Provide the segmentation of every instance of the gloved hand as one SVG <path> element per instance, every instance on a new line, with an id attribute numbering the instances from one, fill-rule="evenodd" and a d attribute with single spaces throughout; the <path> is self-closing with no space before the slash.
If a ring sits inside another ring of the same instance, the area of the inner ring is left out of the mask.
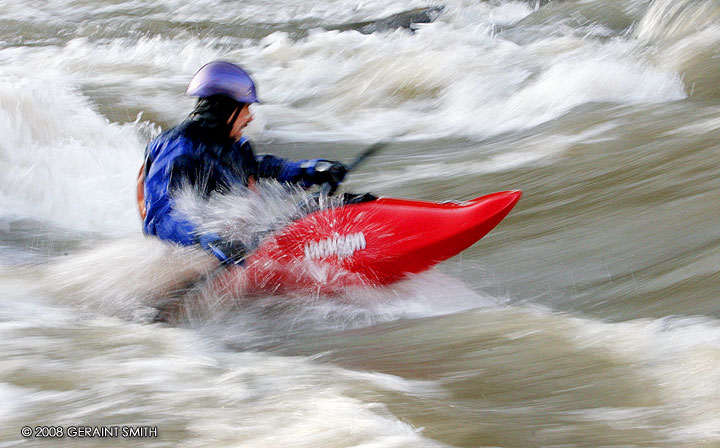
<path id="1" fill-rule="evenodd" d="M 202 248 L 218 258 L 223 265 L 227 266 L 232 265 L 236 265 L 240 266 L 244 265 L 245 257 L 248 253 L 247 247 L 240 241 L 227 241 L 214 234 L 208 234 L 200 237 L 199 241 Z"/>
<path id="2" fill-rule="evenodd" d="M 316 159 L 305 162 L 302 167 L 304 171 L 303 177 L 303 181 L 310 185 L 319 185 L 327 183 L 331 185 L 334 190 L 343 180 L 347 172 L 347 168 L 343 163 L 336 161 L 332 161 L 321 159 Z"/>

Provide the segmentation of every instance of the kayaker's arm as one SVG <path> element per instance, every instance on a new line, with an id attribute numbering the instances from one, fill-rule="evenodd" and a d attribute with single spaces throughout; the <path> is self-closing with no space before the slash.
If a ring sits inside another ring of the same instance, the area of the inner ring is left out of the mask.
<path id="1" fill-rule="evenodd" d="M 253 177 L 275 179 L 281 182 L 298 184 L 305 188 L 326 183 L 339 184 L 343 179 L 347 169 L 342 163 L 321 159 L 308 159 L 293 161 L 267 154 L 256 155 L 248 139 L 242 138 L 233 147 L 235 162 L 245 167 L 254 166 Z"/>
<path id="2" fill-rule="evenodd" d="M 216 234 L 212 233 L 202 234 L 198 235 L 196 227 L 189 221 L 179 217 L 174 213 L 169 205 L 164 208 L 165 212 L 156 214 L 154 218 L 147 225 L 152 226 L 153 233 L 163 239 L 187 246 L 196 244 L 210 254 L 214 256 L 224 265 L 234 264 L 239 265 L 243 263 L 247 250 L 243 243 L 226 241 Z"/>
<path id="3" fill-rule="evenodd" d="M 256 157 L 258 165 L 258 176 L 262 178 L 274 178 L 281 182 L 297 183 L 306 188 L 315 185 L 329 183 L 337 185 L 342 181 L 348 169 L 340 162 L 321 159 L 308 159 L 297 161 L 291 161 L 273 156 L 264 154 Z"/>

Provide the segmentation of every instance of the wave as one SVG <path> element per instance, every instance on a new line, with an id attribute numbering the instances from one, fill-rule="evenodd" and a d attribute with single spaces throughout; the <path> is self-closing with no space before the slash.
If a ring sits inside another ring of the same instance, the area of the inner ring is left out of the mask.
<path id="1" fill-rule="evenodd" d="M 48 221 L 80 231 L 122 231 L 136 225 L 137 219 L 132 213 L 132 177 L 140 162 L 140 150 L 142 146 L 136 123 L 122 125 L 109 123 L 105 118 L 94 112 L 90 103 L 74 89 L 55 79 L 21 78 L 7 77 L 0 81 L 0 133 L 4 136 L 0 146 L 0 175 L 3 179 L 0 189 L 0 215 L 7 217 L 28 217 L 41 221 Z"/>
<path id="2" fill-rule="evenodd" d="M 634 35 L 640 41 L 660 48 L 659 53 L 656 57 L 662 65 L 676 70 L 682 76 L 689 96 L 714 100 L 720 98 L 720 61 L 717 56 L 717 47 L 720 42 L 720 3 L 712 0 L 695 1 L 691 0 L 670 1 L 666 0 L 656 0 L 651 4 L 643 18 L 638 24 Z"/>

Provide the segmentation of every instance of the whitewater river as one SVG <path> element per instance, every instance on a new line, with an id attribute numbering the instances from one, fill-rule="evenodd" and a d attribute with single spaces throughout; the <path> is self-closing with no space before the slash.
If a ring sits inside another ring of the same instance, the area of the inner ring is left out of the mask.
<path id="1" fill-rule="evenodd" d="M 245 0 L 0 0 L 0 447 L 608 447 L 720 447 L 720 0 L 445 0 Z M 180 250 L 143 237 L 134 201 L 134 183 L 148 139 L 184 119 L 194 102 L 183 94 L 190 77 L 205 63 L 220 58 L 239 63 L 254 75 L 262 101 L 247 132 L 258 149 L 291 158 L 322 157 L 347 161 L 378 139 L 394 142 L 347 178 L 345 190 L 424 200 L 468 199 L 499 190 L 522 189 L 525 195 L 504 222 L 479 243 L 430 272 L 388 288 L 350 291 L 336 298 L 312 294 L 218 297 L 191 282 L 213 263 L 196 249 Z M 156 300 L 184 283 L 191 287 L 184 313 L 167 323 L 152 323 Z M 154 437 L 70 438 L 68 427 L 149 427 Z M 67 431 L 62 439 L 24 438 L 22 427 L 53 426 Z"/>

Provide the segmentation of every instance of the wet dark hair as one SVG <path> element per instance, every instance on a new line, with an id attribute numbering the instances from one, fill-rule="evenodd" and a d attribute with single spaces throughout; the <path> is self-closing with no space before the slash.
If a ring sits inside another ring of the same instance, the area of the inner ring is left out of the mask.
<path id="1" fill-rule="evenodd" d="M 188 118 L 197 130 L 209 137 L 216 139 L 228 138 L 235 120 L 228 121 L 234 116 L 236 117 L 245 104 L 237 101 L 225 95 L 215 95 L 198 99 L 194 109 L 191 113 Z"/>

